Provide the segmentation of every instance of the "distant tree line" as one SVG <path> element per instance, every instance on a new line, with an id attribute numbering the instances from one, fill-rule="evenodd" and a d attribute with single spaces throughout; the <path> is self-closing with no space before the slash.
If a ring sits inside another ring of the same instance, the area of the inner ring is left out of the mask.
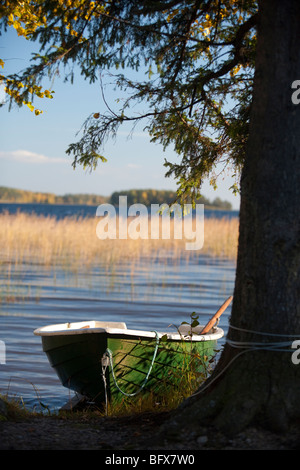
<path id="1" fill-rule="evenodd" d="M 0 202 L 29 203 L 56 204 L 72 204 L 97 205 L 105 203 L 109 203 L 115 206 L 119 205 L 119 196 L 126 195 L 128 205 L 139 203 L 148 206 L 152 204 L 161 204 L 165 203 L 169 205 L 175 201 L 177 192 L 169 190 L 141 189 L 134 189 L 123 191 L 114 192 L 112 195 L 107 197 L 93 194 L 68 194 L 61 196 L 50 193 L 35 192 L 0 186 Z M 219 198 L 215 198 L 212 202 L 203 196 L 198 201 L 198 202 L 212 208 L 224 210 L 232 210 L 231 202 L 223 201 Z"/>
<path id="2" fill-rule="evenodd" d="M 137 203 L 143 204 L 149 206 L 152 204 L 161 204 L 165 203 L 169 205 L 173 203 L 176 199 L 176 192 L 169 190 L 141 189 L 130 189 L 132 190 L 118 191 L 113 193 L 110 198 L 110 203 L 116 206 L 119 204 L 119 196 L 126 195 L 127 197 L 127 204 L 130 205 Z M 219 197 L 215 198 L 212 202 L 208 199 L 206 197 L 202 196 L 198 201 L 199 204 L 205 204 L 206 206 L 213 207 L 217 209 L 227 210 L 231 210 L 232 206 L 230 202 L 226 201 L 222 201 Z"/>
<path id="3" fill-rule="evenodd" d="M 50 193 L 35 192 L 24 190 L 17 189 L 6 187 L 0 187 L 0 202 L 34 203 L 53 204 L 75 204 L 98 205 L 108 201 L 109 197 L 99 195 L 89 194 L 66 194 L 61 196 Z"/>

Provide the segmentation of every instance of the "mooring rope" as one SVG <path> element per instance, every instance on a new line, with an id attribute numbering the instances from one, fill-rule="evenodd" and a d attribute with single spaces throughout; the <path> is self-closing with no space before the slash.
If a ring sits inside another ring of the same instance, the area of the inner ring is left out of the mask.
<path id="1" fill-rule="evenodd" d="M 108 413 L 108 403 L 107 390 L 106 373 L 106 369 L 108 365 L 108 363 L 107 356 L 104 354 L 101 359 L 102 373 L 102 377 L 104 385 L 105 401 L 106 416 Z"/>
<path id="2" fill-rule="evenodd" d="M 263 332 L 244 329 L 236 327 L 237 326 L 230 325 L 230 328 L 239 331 L 252 334 L 257 335 L 281 338 L 294 338 L 284 341 L 265 341 L 261 342 L 257 341 L 237 341 L 231 340 L 227 338 L 226 341 L 227 344 L 234 348 L 240 349 L 253 350 L 261 350 L 283 352 L 291 352 L 295 338 L 300 338 L 300 335 L 281 334 L 275 333 L 269 333 Z"/>
<path id="3" fill-rule="evenodd" d="M 288 334 L 271 333 L 258 331 L 254 330 L 242 329 L 244 328 L 237 327 L 233 325 L 229 325 L 230 330 L 231 329 L 235 329 L 235 330 L 252 334 L 267 336 L 282 337 L 300 338 L 300 335 Z"/>
<path id="4" fill-rule="evenodd" d="M 122 390 L 119 386 L 116 379 L 114 371 L 113 357 L 112 353 L 108 347 L 103 357 L 103 359 L 108 358 L 110 367 L 111 367 L 112 377 L 115 385 L 119 392 L 128 397 L 131 397 L 136 395 L 141 392 L 141 391 L 145 386 L 148 381 L 150 375 L 157 355 L 159 343 L 159 337 L 158 332 L 154 331 L 156 338 L 156 343 L 151 363 L 149 369 L 143 382 L 137 391 L 133 393 L 128 393 Z M 103 377 L 105 389 L 106 389 L 106 380 L 104 376 L 104 379 Z M 107 393 L 105 390 L 106 399 L 107 401 Z M 103 374 L 103 368 L 102 370 L 102 376 Z"/>
<path id="5" fill-rule="evenodd" d="M 280 338 L 294 338 L 287 341 L 267 342 L 249 342 L 236 341 L 226 338 L 226 343 L 230 346 L 237 349 L 241 349 L 241 351 L 234 356 L 225 366 L 222 370 L 205 385 L 201 387 L 198 391 L 193 393 L 191 397 L 197 396 L 198 394 L 202 393 L 226 371 L 237 358 L 246 353 L 260 350 L 280 352 L 287 352 L 292 353 L 294 348 L 299 344 L 300 347 L 300 335 L 280 334 L 263 332 L 244 329 L 230 325 L 230 328 L 247 333 Z"/>

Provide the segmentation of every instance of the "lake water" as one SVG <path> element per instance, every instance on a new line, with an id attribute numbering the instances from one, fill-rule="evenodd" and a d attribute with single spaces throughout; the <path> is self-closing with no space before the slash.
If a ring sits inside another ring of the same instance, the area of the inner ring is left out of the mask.
<path id="1" fill-rule="evenodd" d="M 42 204 L 32 203 L 28 204 L 16 203 L 0 203 L 0 213 L 6 212 L 13 214 L 20 212 L 31 213 L 46 216 L 52 216 L 57 218 L 70 217 L 74 216 L 79 217 L 95 217 L 97 206 L 89 205 L 79 205 L 57 204 Z M 213 217 L 220 218 L 225 217 L 230 218 L 239 216 L 239 211 L 224 211 L 205 209 L 205 217 Z"/>
<path id="2" fill-rule="evenodd" d="M 25 403 L 34 406 L 41 402 L 52 410 L 66 403 L 74 394 L 61 386 L 55 373 L 51 368 L 41 346 L 41 338 L 33 335 L 33 329 L 50 324 L 90 320 L 124 321 L 128 328 L 149 330 L 174 331 L 175 327 L 170 325 L 179 325 L 183 321 L 189 321 L 193 311 L 200 315 L 200 324 L 205 324 L 229 295 L 233 293 L 235 274 L 235 265 L 233 261 L 211 258 L 195 252 L 190 258 L 188 264 L 184 261 L 174 264 L 172 258 L 172 253 L 156 260 L 150 266 L 147 258 L 142 259 L 132 273 L 130 266 L 122 265 L 109 274 L 99 268 L 88 272 L 78 272 L 52 271 L 41 266 L 23 264 L 14 272 L 11 289 L 15 292 L 12 297 L 7 296 L 0 304 L 0 344 L 5 345 L 5 363 L 0 363 L 0 393 L 23 398 Z M 88 216 L 95 216 L 96 207 L 86 206 L 73 206 L 0 204 L 0 212 L 4 210 L 12 212 L 17 210 L 61 217 L 73 215 Z M 220 325 L 226 334 L 231 305 L 220 318 Z M 225 216 L 219 211 L 211 211 L 204 216 Z M 231 212 L 229 216 L 238 216 Z"/>

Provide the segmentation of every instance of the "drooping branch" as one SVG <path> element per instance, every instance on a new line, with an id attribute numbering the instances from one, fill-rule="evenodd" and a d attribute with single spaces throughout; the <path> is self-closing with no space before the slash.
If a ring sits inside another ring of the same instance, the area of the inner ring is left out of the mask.
<path id="1" fill-rule="evenodd" d="M 109 113 L 96 110 L 87 118 L 82 129 L 83 134 L 79 142 L 70 145 L 66 152 L 74 156 L 73 165 L 81 164 L 95 168 L 99 159 L 105 161 L 102 151 L 104 143 L 111 137 L 115 137 L 120 126 L 127 121 L 133 124 L 144 120 L 152 141 L 161 143 L 165 149 L 171 143 L 182 159 L 180 165 L 169 165 L 168 175 L 173 174 L 178 178 L 182 187 L 198 186 L 223 156 L 241 162 L 243 158 L 243 146 L 247 138 L 247 128 L 249 104 L 251 100 L 251 81 L 253 76 L 255 43 L 254 32 L 258 18 L 256 0 L 233 3 L 229 0 L 190 1 L 168 0 L 157 2 L 126 0 L 119 2 L 97 2 L 69 0 L 68 5 L 56 0 L 50 0 L 42 5 L 31 1 L 40 22 L 37 28 L 33 29 L 28 37 L 39 41 L 44 54 L 36 54 L 35 63 L 20 74 L 9 77 L 9 88 L 11 99 L 23 103 L 40 90 L 40 83 L 45 75 L 54 76 L 60 66 L 71 64 L 71 77 L 78 66 L 81 73 L 91 82 L 97 81 L 105 69 L 124 67 L 139 70 L 143 67 L 149 70 L 149 79 L 133 81 L 125 78 L 121 73 L 116 75 L 116 88 L 130 90 L 131 94 L 117 111 L 113 111 L 103 94 L 103 101 Z M 147 107 L 138 114 L 130 112 L 131 104 L 145 103 Z M 235 103 L 230 107 L 224 105 L 228 98 Z M 152 70 L 153 64 L 157 67 L 156 72 Z"/>

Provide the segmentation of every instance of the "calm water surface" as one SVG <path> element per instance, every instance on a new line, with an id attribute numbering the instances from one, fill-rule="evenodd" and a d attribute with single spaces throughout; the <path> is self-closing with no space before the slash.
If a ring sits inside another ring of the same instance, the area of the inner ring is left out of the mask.
<path id="1" fill-rule="evenodd" d="M 18 212 L 33 213 L 33 214 L 60 218 L 73 216 L 82 217 L 95 217 L 97 206 L 89 205 L 48 204 L 27 203 L 0 203 L 0 213 L 7 212 L 14 214 Z M 205 212 L 205 217 L 218 217 L 216 218 L 225 217 L 230 218 L 239 216 L 239 211 L 234 211 L 212 210 L 204 208 Z"/>
<path id="2" fill-rule="evenodd" d="M 86 320 L 99 320 L 124 321 L 128 328 L 147 330 L 174 331 L 174 325 L 179 325 L 183 321 L 189 321 L 191 313 L 195 312 L 200 315 L 200 323 L 205 324 L 229 295 L 233 293 L 235 274 L 235 264 L 227 260 L 215 259 L 196 253 L 190 258 L 188 264 L 184 260 L 174 264 L 171 253 L 152 262 L 146 258 L 142 259 L 133 271 L 130 266 L 125 264 L 108 273 L 99 268 L 89 272 L 78 272 L 52 271 L 41 266 L 23 264 L 13 274 L 7 295 L 3 295 L 0 305 L 0 340 L 5 343 L 6 351 L 5 363 L 0 365 L 0 393 L 23 398 L 24 402 L 33 406 L 42 403 L 52 409 L 62 406 L 73 394 L 62 387 L 55 373 L 51 368 L 41 346 L 41 338 L 33 335 L 33 330 L 45 325 Z M 220 324 L 226 334 L 231 305 L 221 317 Z M 1 275 L 2 291 L 6 288 Z"/>

